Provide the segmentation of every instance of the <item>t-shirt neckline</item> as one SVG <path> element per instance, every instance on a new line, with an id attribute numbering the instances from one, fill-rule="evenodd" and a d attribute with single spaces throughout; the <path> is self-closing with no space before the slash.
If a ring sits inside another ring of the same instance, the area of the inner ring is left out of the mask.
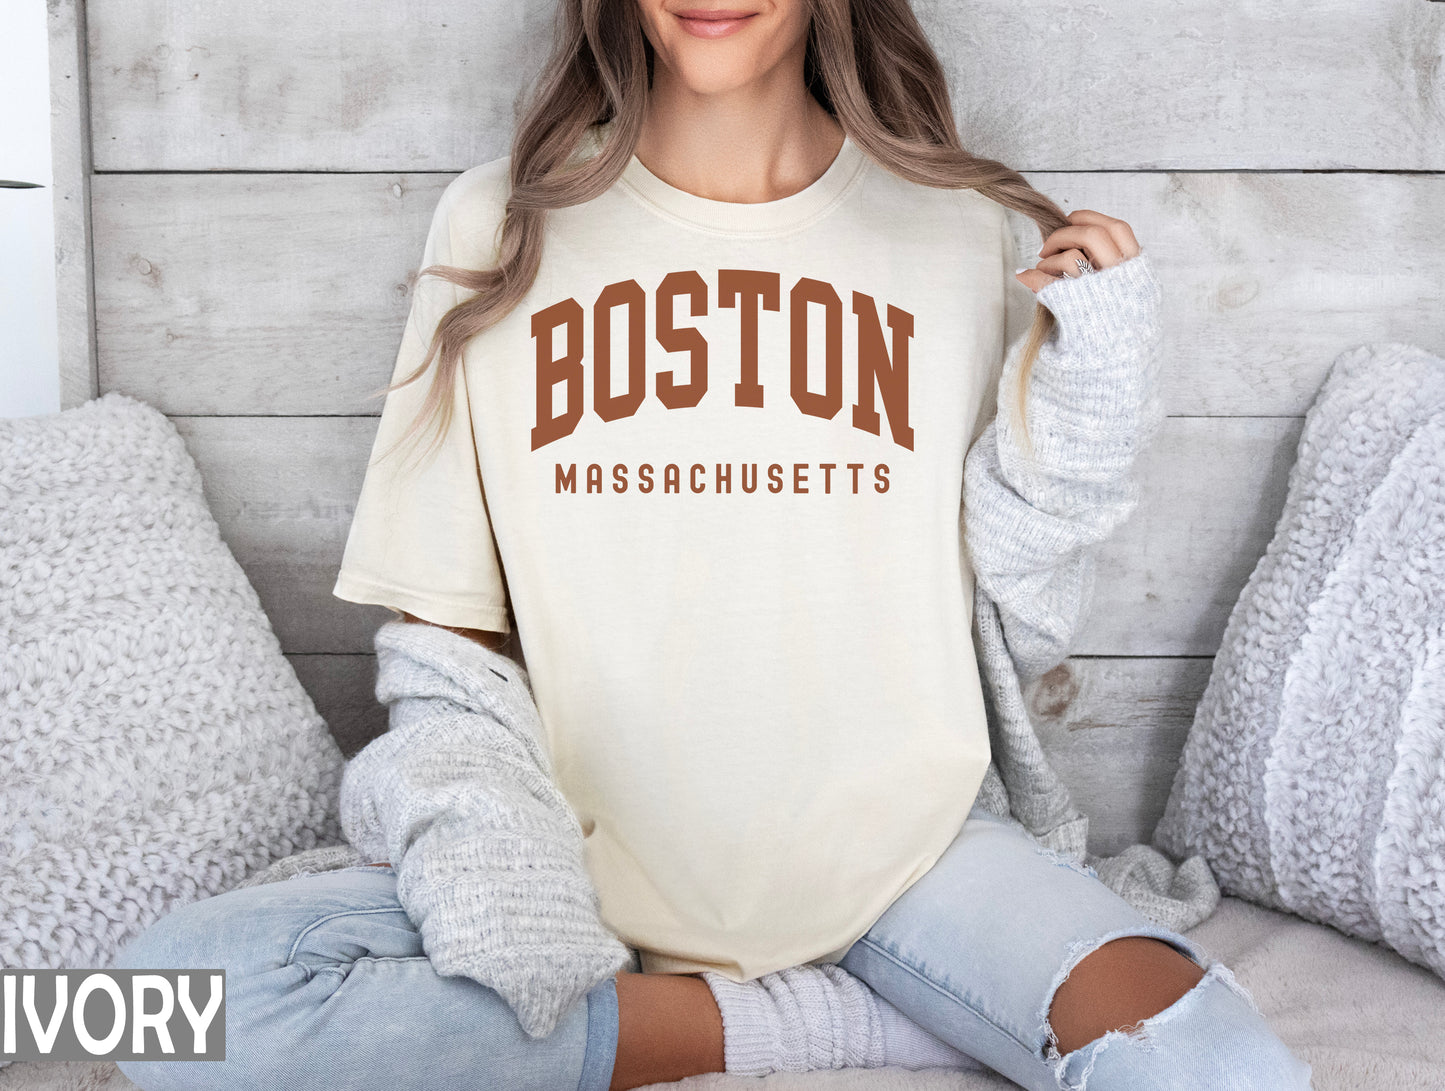
<path id="1" fill-rule="evenodd" d="M 692 227 L 721 234 L 745 236 L 771 235 L 797 229 L 812 223 L 833 208 L 862 173 L 868 159 L 846 133 L 841 148 L 824 173 L 803 189 L 778 199 L 762 202 L 730 202 L 703 197 L 673 186 L 649 170 L 634 153 L 617 181 L 620 186 L 658 214 Z M 591 126 L 594 151 L 601 149 L 612 122 Z"/>

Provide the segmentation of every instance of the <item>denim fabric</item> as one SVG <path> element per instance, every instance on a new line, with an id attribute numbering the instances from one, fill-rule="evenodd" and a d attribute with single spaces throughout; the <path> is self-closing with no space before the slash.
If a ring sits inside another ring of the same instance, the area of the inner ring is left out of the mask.
<path id="1" fill-rule="evenodd" d="M 976 806 L 948 850 L 847 952 L 839 963 L 919 1025 L 1030 1091 L 1308 1090 L 1310 1069 L 1277 1038 L 1230 970 L 1179 933 L 1154 925 L 1082 864 L 1038 845 L 1016 820 L 1000 818 Z M 437 976 L 396 896 L 391 866 L 356 866 L 232 891 L 177 908 L 130 943 L 113 964 L 123 968 L 226 968 L 228 977 L 225 1062 L 116 1062 L 143 1091 L 344 1087 L 439 1091 L 490 1085 L 516 1091 L 607 1091 L 616 1055 L 618 1012 L 615 978 L 592 990 L 545 1039 L 530 1039 L 499 995 L 469 978 Z M 1078 961 L 1107 940 L 1133 934 L 1168 941 L 1208 971 L 1181 999 L 1129 1031 L 1113 1031 L 1060 1057 L 1046 1018 L 1054 993 Z"/>
<path id="2" fill-rule="evenodd" d="M 224 968 L 226 972 L 225 1061 L 117 1061 L 120 1070 L 144 1091 L 205 1091 L 211 1089 L 298 1091 L 325 1088 L 384 1088 L 396 1091 L 500 1087 L 515 1091 L 606 1091 L 611 1081 L 619 1028 L 615 978 L 600 984 L 564 1015 L 552 1035 L 530 1039 L 500 995 L 466 976 L 438 976 L 424 952 L 419 934 L 396 898 L 396 878 L 392 867 L 360 865 L 234 890 L 181 906 L 158 920 L 122 950 L 113 965 L 119 968 Z"/>
<path id="3" fill-rule="evenodd" d="M 1091 867 L 1039 845 L 1016 819 L 999 817 L 976 805 L 953 842 L 930 871 L 909 887 L 839 962 L 920 1026 L 1030 1091 L 1149 1091 L 1214 1089 L 1276 1091 L 1310 1088 L 1310 1069 L 1271 1030 L 1251 997 L 1228 969 L 1179 932 L 1157 926 L 1101 881 Z M 1200 982 L 1172 1005 L 1127 1031 L 1114 1030 L 1061 1057 L 1046 1016 L 1055 992 L 1076 963 L 1105 941 L 1124 936 L 1151 936 L 1166 941 L 1207 970 Z"/>

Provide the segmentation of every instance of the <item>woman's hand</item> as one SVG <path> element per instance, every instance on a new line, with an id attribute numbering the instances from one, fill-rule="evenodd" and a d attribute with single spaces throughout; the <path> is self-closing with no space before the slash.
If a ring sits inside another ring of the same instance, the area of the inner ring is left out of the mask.
<path id="1" fill-rule="evenodd" d="M 1067 215 L 1068 225 L 1055 230 L 1044 241 L 1038 265 L 1016 273 L 1016 278 L 1034 293 L 1063 276 L 1075 278 L 1081 275 L 1075 259 L 1085 258 L 1097 269 L 1109 267 L 1139 254 L 1141 249 L 1129 224 L 1124 221 L 1090 209 L 1077 209 Z"/>

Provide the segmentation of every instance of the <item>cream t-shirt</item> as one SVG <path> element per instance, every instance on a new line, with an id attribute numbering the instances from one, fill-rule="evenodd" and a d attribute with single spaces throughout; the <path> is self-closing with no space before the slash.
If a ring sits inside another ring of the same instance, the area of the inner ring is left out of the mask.
<path id="1" fill-rule="evenodd" d="M 850 139 L 824 174 L 800 192 L 754 205 L 706 199 L 667 184 L 633 156 L 619 182 L 593 201 L 550 213 L 540 274 L 519 307 L 468 345 L 456 388 L 456 416 L 441 455 L 420 470 L 374 459 L 418 410 L 429 376 L 387 396 L 333 593 L 341 599 L 389 606 L 444 625 L 517 632 L 560 786 L 579 817 L 604 919 L 654 973 L 714 970 L 740 981 L 804 962 L 835 960 L 941 855 L 965 821 L 991 756 L 971 624 L 974 586 L 961 533 L 964 454 L 992 414 L 1005 345 L 1026 322 L 1033 296 L 1012 277 L 1015 253 L 1004 207 L 974 191 L 916 186 L 874 165 Z M 494 264 L 509 174 L 507 156 L 466 170 L 442 194 L 421 261 L 479 268 Z M 419 280 L 392 381 L 419 364 L 434 326 L 463 290 L 432 276 Z"/>

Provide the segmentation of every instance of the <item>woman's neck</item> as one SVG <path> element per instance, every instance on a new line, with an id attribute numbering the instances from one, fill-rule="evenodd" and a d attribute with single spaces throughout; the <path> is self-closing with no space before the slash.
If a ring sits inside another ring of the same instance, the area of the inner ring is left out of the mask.
<path id="1" fill-rule="evenodd" d="M 808 91 L 800 79 L 779 80 L 776 91 L 752 85 L 735 93 L 700 96 L 671 80 L 659 69 L 650 93 L 642 130 L 634 154 L 651 172 L 678 189 L 714 200 L 744 203 L 772 201 L 800 191 L 820 177 L 839 154 L 844 135 L 842 128 Z"/>

